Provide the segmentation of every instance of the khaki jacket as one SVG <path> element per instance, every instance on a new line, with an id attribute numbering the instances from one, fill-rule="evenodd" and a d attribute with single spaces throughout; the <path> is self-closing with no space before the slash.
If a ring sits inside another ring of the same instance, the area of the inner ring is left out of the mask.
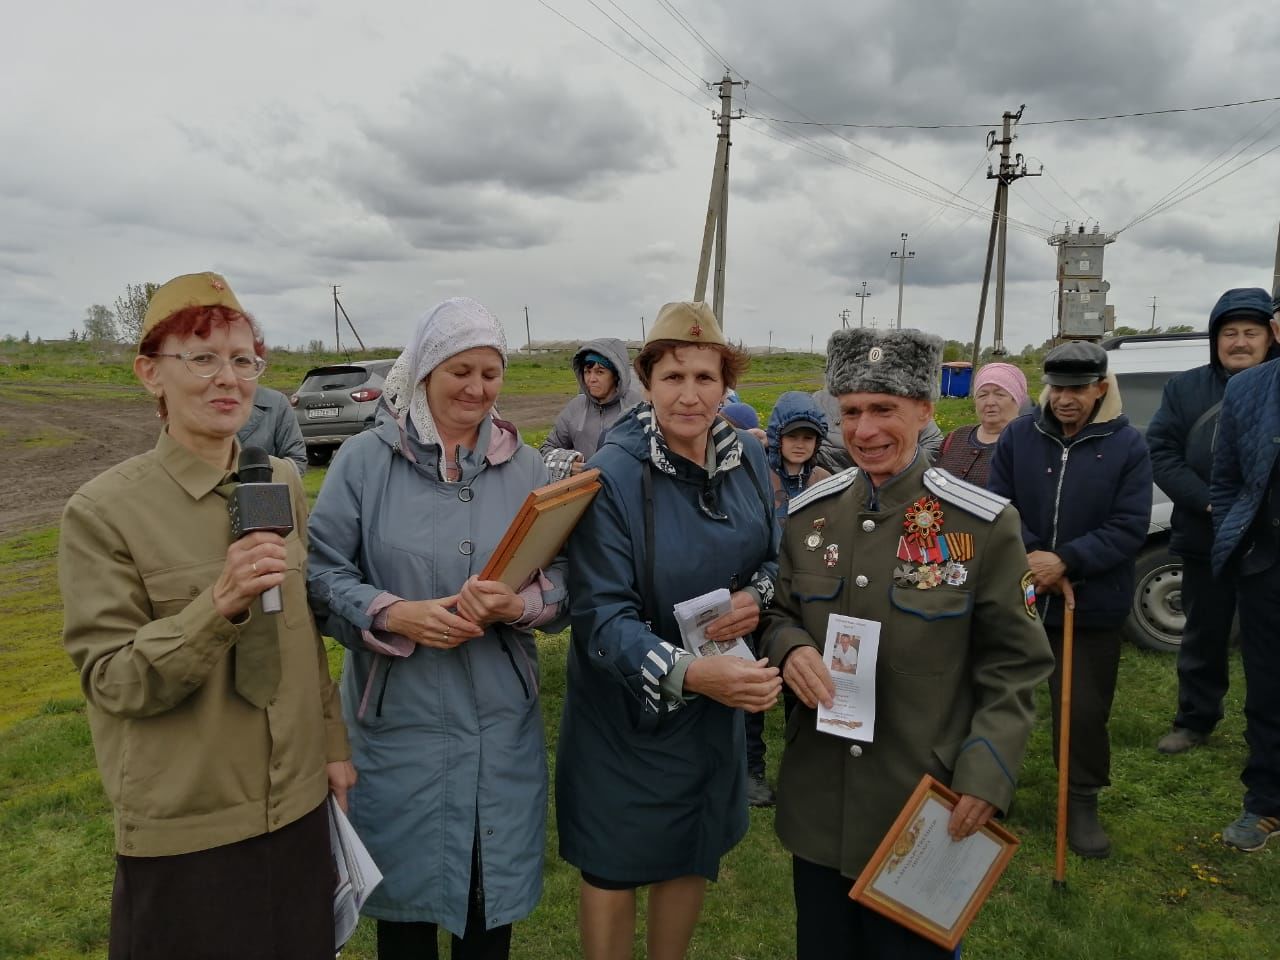
<path id="1" fill-rule="evenodd" d="M 80 673 L 100 773 L 115 814 L 116 851 L 127 856 L 167 856 L 206 849 L 278 830 L 318 806 L 327 793 L 326 762 L 350 758 L 336 687 L 330 678 L 324 649 L 307 604 L 304 574 L 306 551 L 306 502 L 297 470 L 290 462 L 273 458 L 273 480 L 290 484 L 296 529 L 286 539 L 289 567 L 282 590 L 284 611 L 277 616 L 282 675 L 278 693 L 266 710 L 254 708 L 234 691 L 232 651 L 240 629 L 215 612 L 211 589 L 223 566 L 230 536 L 226 500 L 214 490 L 227 475 L 199 459 L 163 432 L 155 448 L 102 473 L 72 496 L 63 515 L 59 552 L 59 579 L 64 605 L 64 645 Z"/>
<path id="2" fill-rule="evenodd" d="M 1043 627 L 1027 603 L 1023 579 L 1027 569 L 1017 512 L 1002 500 L 930 467 L 921 455 L 911 467 L 878 490 L 879 510 L 867 506 L 871 488 L 862 474 L 846 470 L 793 500 L 783 538 L 776 606 L 762 615 L 763 653 L 778 667 L 796 646 L 811 645 L 821 652 L 830 614 L 850 615 L 880 622 L 874 743 L 860 743 L 816 731 L 816 713 L 798 702 L 787 723 L 778 789 L 776 829 L 786 849 L 800 857 L 856 878 L 924 773 L 1006 810 L 1011 800 L 1033 719 L 1033 690 L 1051 671 L 1053 661 Z M 970 534 L 973 555 L 963 584 L 922 588 L 894 583 L 907 508 L 920 497 L 938 498 L 943 509 L 942 533 Z M 966 511 L 956 500 L 986 504 L 993 521 Z M 925 469 L 946 497 L 924 487 Z"/>

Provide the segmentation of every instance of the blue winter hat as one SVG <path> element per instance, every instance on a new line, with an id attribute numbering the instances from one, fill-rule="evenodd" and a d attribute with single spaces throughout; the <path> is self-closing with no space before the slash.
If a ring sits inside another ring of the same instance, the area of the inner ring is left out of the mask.
<path id="1" fill-rule="evenodd" d="M 1238 320 L 1249 320 L 1264 324 L 1268 322 L 1276 308 L 1276 302 L 1280 302 L 1280 297 L 1274 303 L 1271 296 L 1263 288 L 1235 288 L 1227 291 L 1218 299 L 1211 312 L 1209 321 L 1211 329 L 1219 322 L 1229 315 Z"/>
<path id="2" fill-rule="evenodd" d="M 724 406 L 720 412 L 731 424 L 740 429 L 755 429 L 760 427 L 758 415 L 754 408 L 743 402 L 733 402 Z"/>
<path id="3" fill-rule="evenodd" d="M 618 372 L 612 361 L 597 352 L 589 351 L 582 355 L 582 364 L 583 368 L 590 364 L 596 364 L 604 367 L 611 371 L 616 377 Z"/>

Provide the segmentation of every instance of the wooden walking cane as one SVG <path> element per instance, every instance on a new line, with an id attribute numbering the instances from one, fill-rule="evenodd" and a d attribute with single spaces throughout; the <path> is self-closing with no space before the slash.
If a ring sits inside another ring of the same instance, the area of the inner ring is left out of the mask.
<path id="1" fill-rule="evenodd" d="M 1064 577 L 1061 581 L 1064 604 L 1062 638 L 1058 765 L 1058 790 L 1054 888 L 1066 889 L 1067 815 L 1069 799 L 1069 785 L 1070 728 L 1072 697 L 1074 613 L 1074 593 L 1069 581 Z"/>

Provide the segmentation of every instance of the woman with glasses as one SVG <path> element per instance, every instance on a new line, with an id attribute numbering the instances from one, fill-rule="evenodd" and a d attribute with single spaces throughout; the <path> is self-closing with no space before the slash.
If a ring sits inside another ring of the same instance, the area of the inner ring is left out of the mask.
<path id="1" fill-rule="evenodd" d="M 226 499 L 233 494 L 240 449 L 235 435 L 249 416 L 257 379 L 265 369 L 263 337 L 221 276 L 207 273 L 177 277 L 156 290 L 145 316 L 134 372 L 155 401 L 163 427 L 154 449 L 106 471 L 73 494 L 62 517 L 58 573 L 64 605 L 64 644 L 80 674 L 101 777 L 114 811 L 116 870 L 111 909 L 109 958 L 333 958 L 333 876 L 325 798 L 331 789 L 342 804 L 356 777 L 324 648 L 308 609 L 305 591 L 306 503 L 298 473 L 289 461 L 271 459 L 273 482 L 289 485 L 294 530 L 286 536 L 257 531 L 232 542 Z M 265 615 L 259 597 L 270 588 L 280 588 L 283 610 Z"/>
<path id="2" fill-rule="evenodd" d="M 558 753 L 556 791 L 560 854 L 581 871 L 579 919 L 583 955 L 589 960 L 621 960 L 632 956 L 638 888 L 648 886 L 647 955 L 651 960 L 683 958 L 700 912 L 707 879 L 715 880 L 720 859 L 746 832 L 748 821 L 743 711 L 767 711 L 782 686 L 776 668 L 730 655 L 694 657 L 682 645 L 672 606 L 723 587 L 729 591 L 733 609 L 706 625 L 706 640 L 749 637 L 773 596 L 778 537 L 763 448 L 717 415 L 721 402 L 748 364 L 746 355 L 728 345 L 707 304 L 683 302 L 664 305 L 633 367 L 649 398 L 618 421 L 588 465 L 600 468 L 602 488 L 571 538 L 568 588 L 573 632 Z"/>

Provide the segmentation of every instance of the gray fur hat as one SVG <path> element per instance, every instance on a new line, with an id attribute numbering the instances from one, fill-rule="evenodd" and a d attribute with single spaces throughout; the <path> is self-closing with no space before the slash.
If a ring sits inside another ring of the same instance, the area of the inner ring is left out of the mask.
<path id="1" fill-rule="evenodd" d="M 833 396 L 856 392 L 879 393 L 930 400 L 935 399 L 939 388 L 943 346 L 942 338 L 912 329 L 881 331 L 867 328 L 839 329 L 831 335 L 827 346 L 826 387 Z"/>

